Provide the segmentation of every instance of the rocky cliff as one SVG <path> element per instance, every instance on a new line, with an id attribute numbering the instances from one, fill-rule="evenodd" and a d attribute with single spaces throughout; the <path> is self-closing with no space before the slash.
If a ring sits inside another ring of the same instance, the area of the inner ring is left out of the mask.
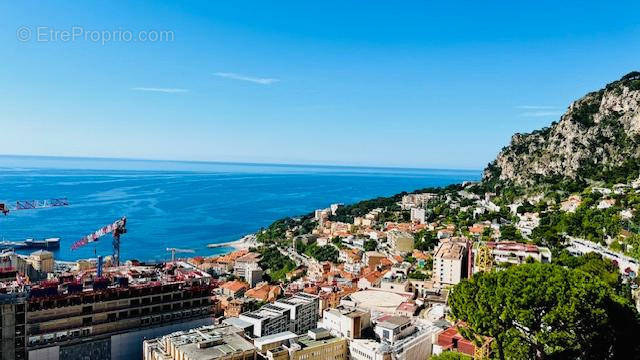
<path id="1" fill-rule="evenodd" d="M 552 123 L 550 127 L 527 134 L 516 134 L 512 137 L 510 145 L 502 149 L 495 160 L 485 169 L 484 176 L 485 180 L 498 180 L 508 181 L 518 185 L 529 186 L 550 179 L 598 179 L 608 172 L 615 171 L 624 171 L 625 167 L 640 168 L 640 100 L 640 72 L 632 72 L 602 89 L 588 94 L 571 104 L 559 121 Z"/>

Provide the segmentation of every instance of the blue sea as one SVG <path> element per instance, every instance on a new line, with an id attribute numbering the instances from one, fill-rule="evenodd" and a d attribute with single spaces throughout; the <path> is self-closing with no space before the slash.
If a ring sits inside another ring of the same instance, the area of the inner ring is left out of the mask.
<path id="1" fill-rule="evenodd" d="M 296 165 L 285 165 L 69 158 L 8 156 L 0 156 L 0 203 L 66 197 L 70 203 L 68 207 L 17 211 L 0 217 L 0 238 L 7 240 L 21 240 L 29 238 L 61 237 L 61 248 L 54 253 L 57 260 L 73 260 L 111 254 L 111 236 L 105 236 L 99 241 L 74 251 L 70 249 L 71 244 L 82 237 L 124 216 L 128 218 L 128 231 L 121 239 L 121 259 L 156 260 L 168 259 L 167 247 L 194 249 L 199 256 L 227 252 L 228 248 L 207 248 L 206 244 L 233 241 L 268 225 L 279 218 L 304 214 L 337 202 L 348 204 L 362 200 L 432 186 L 442 186 L 463 181 L 480 179 L 480 171 Z"/>

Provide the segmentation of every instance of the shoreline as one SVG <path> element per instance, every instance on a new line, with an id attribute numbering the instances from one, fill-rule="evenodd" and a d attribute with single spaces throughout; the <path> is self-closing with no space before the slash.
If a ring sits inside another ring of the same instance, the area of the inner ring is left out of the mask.
<path id="1" fill-rule="evenodd" d="M 212 243 L 207 245 L 207 248 L 221 248 L 226 247 L 233 248 L 235 251 L 240 250 L 247 249 L 251 247 L 255 247 L 257 244 L 257 239 L 255 234 L 249 234 L 237 240 L 221 243 Z"/>

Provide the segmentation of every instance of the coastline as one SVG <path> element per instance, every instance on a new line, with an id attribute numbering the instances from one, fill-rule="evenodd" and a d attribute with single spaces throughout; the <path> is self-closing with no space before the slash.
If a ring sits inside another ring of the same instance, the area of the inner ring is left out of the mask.
<path id="1" fill-rule="evenodd" d="M 232 248 L 236 251 L 239 250 L 248 249 L 257 245 L 257 239 L 255 234 L 249 234 L 237 240 L 221 243 L 212 243 L 207 245 L 207 248 L 221 248 L 225 247 Z"/>

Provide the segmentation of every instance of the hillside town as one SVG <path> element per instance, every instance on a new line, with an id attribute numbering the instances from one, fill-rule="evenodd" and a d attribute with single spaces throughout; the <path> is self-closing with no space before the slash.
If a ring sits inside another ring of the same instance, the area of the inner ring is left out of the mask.
<path id="1" fill-rule="evenodd" d="M 312 360 L 316 359 L 397 360 L 427 359 L 454 353 L 462 359 L 490 359 L 494 354 L 493 337 L 483 336 L 473 339 L 465 337 L 467 324 L 452 315 L 449 298 L 455 286 L 482 273 L 491 273 L 530 263 L 551 264 L 559 254 L 564 257 L 597 256 L 615 266 L 622 282 L 629 285 L 637 305 L 638 262 L 627 250 L 610 246 L 623 239 L 609 236 L 601 242 L 566 234 L 565 245 L 561 252 L 554 246 L 543 246 L 536 238 L 542 219 L 555 211 L 570 214 L 589 206 L 599 211 L 611 210 L 640 191 L 640 181 L 626 186 L 594 187 L 551 204 L 546 196 L 530 196 L 507 205 L 494 193 L 478 194 L 481 183 L 467 183 L 442 189 L 402 194 L 351 205 L 334 204 L 303 217 L 280 221 L 252 236 L 238 249 L 220 256 L 180 258 L 164 263 L 147 264 L 132 260 L 116 265 L 111 257 L 65 262 L 55 261 L 51 251 L 39 250 L 26 257 L 9 250 L 0 254 L 1 295 L 3 323 L 3 359 L 55 359 L 78 358 L 167 360 L 202 359 L 229 359 Z M 637 210 L 631 207 L 614 210 L 633 217 Z M 589 194 L 597 194 L 597 200 L 585 200 Z"/>

